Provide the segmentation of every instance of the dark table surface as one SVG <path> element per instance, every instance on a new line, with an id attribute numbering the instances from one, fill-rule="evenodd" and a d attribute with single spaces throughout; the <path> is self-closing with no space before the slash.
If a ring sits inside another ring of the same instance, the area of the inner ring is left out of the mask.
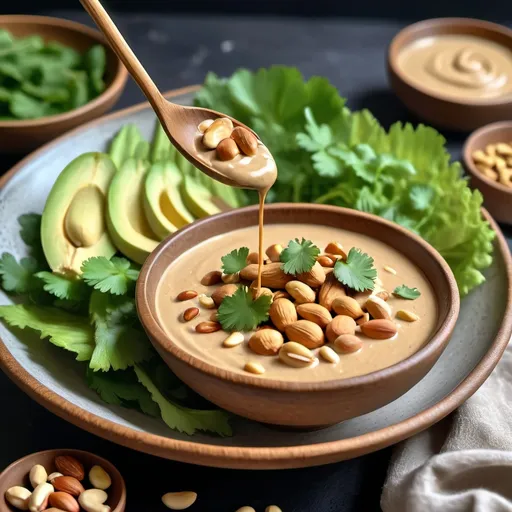
<path id="1" fill-rule="evenodd" d="M 386 47 L 393 36 L 404 24 L 375 20 L 314 20 L 181 17 L 158 14 L 127 14 L 114 17 L 130 43 L 161 89 L 168 90 L 202 82 L 206 73 L 211 70 L 227 76 L 240 67 L 255 68 L 277 64 L 297 66 L 306 76 L 323 75 L 336 85 L 352 109 L 369 108 L 385 126 L 398 120 L 415 122 L 388 88 L 385 70 Z M 21 456 L 43 449 L 73 447 L 98 453 L 116 464 L 126 479 L 128 491 L 128 512 L 166 510 L 158 499 L 163 493 L 176 490 L 193 490 L 199 493 L 199 499 L 191 510 L 199 512 L 233 512 L 243 505 L 250 505 L 261 512 L 270 504 L 277 504 L 286 512 L 331 512 L 380 510 L 379 501 L 391 448 L 349 461 L 322 467 L 281 471 L 247 471 L 206 468 L 163 460 L 118 446 L 96 437 L 58 418 L 31 400 L 4 375 L 0 373 L 0 407 L 6 420 L 0 423 L 0 466 L 4 467 Z M 122 108 L 142 101 L 143 97 L 134 83 L 130 81 L 117 107 Z M 444 133 L 454 158 L 458 158 L 465 135 Z M 88 23 L 87 16 L 80 12 L 69 11 L 45 13 Z M 1 169 L 6 170 L 20 158 L 0 156 Z M 512 248 L 512 230 L 508 229 L 507 234 Z"/>

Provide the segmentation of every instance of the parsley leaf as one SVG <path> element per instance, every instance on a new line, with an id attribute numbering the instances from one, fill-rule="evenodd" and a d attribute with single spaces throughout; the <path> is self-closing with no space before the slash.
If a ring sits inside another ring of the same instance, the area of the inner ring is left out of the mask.
<path id="1" fill-rule="evenodd" d="M 33 273 L 37 271 L 37 262 L 33 257 L 22 258 L 19 263 L 17 261 L 14 256 L 8 253 L 3 253 L 0 259 L 0 276 L 3 289 L 8 292 L 13 292 L 17 294 L 21 294 L 28 293 L 33 287 Z"/>
<path id="2" fill-rule="evenodd" d="M 133 299 L 125 296 L 119 297 L 95 291 L 91 296 L 89 309 L 91 318 L 95 328 L 94 338 L 95 346 L 89 366 L 95 371 L 101 370 L 103 371 L 124 369 L 137 363 L 149 359 L 152 355 L 151 346 L 144 332 L 135 327 L 137 320 Z"/>
<path id="3" fill-rule="evenodd" d="M 158 405 L 163 421 L 172 429 L 192 435 L 198 430 L 212 432 L 222 436 L 228 436 L 232 435 L 232 430 L 229 424 L 229 414 L 222 410 L 199 410 L 186 408 L 178 405 L 168 400 L 159 390 L 150 377 L 140 366 L 136 365 L 135 372 L 139 381 L 147 390 L 150 394 L 154 402 Z"/>
<path id="4" fill-rule="evenodd" d="M 309 271 L 314 266 L 317 257 L 320 253 L 320 249 L 310 241 L 302 238 L 301 242 L 298 238 L 290 241 L 287 247 L 282 252 L 280 256 L 283 271 L 288 274 L 297 274 Z"/>
<path id="5" fill-rule="evenodd" d="M 373 290 L 374 286 L 374 282 L 377 276 L 377 272 L 374 266 L 374 260 L 370 256 L 356 248 L 351 248 L 348 254 L 346 262 L 341 260 L 337 261 L 334 267 L 334 274 L 338 281 L 350 288 L 358 291 Z"/>
<path id="6" fill-rule="evenodd" d="M 114 257 L 109 260 L 104 257 L 92 257 L 85 261 L 82 266 L 82 277 L 87 284 L 104 293 L 110 293 L 116 295 L 121 295 L 126 294 L 131 283 L 136 281 L 140 272 L 130 267 L 130 261 L 124 258 Z"/>
<path id="7" fill-rule="evenodd" d="M 12 305 L 10 306 L 0 306 L 0 316 L 8 325 L 22 329 L 29 328 L 40 332 L 41 339 L 48 338 L 50 342 L 57 346 L 76 353 L 76 361 L 86 361 L 90 359 L 94 348 L 94 332 L 87 318 L 71 314 L 56 308 L 31 305 Z"/>
<path id="8" fill-rule="evenodd" d="M 271 297 L 264 295 L 255 300 L 253 299 L 251 294 L 247 287 L 239 287 L 237 291 L 231 296 L 225 297 L 220 306 L 217 313 L 218 319 L 225 331 L 249 331 L 255 328 L 261 323 L 268 319 L 271 302 Z"/>
<path id="9" fill-rule="evenodd" d="M 395 288 L 392 293 L 396 296 L 409 300 L 413 300 L 418 298 L 421 294 L 417 288 L 410 288 L 405 285 L 400 285 Z"/>
<path id="10" fill-rule="evenodd" d="M 63 275 L 51 273 L 53 272 L 42 271 L 35 274 L 36 277 L 40 279 L 45 283 L 43 287 L 44 290 L 60 299 L 67 300 L 74 302 L 79 302 L 84 299 L 87 299 L 89 295 L 89 289 L 81 279 L 69 278 Z"/>
<path id="11" fill-rule="evenodd" d="M 86 375 L 87 382 L 89 387 L 98 393 L 102 400 L 107 403 L 113 405 L 118 405 L 130 408 L 138 408 L 144 413 L 157 418 L 160 414 L 158 406 L 152 399 L 146 388 L 139 383 L 133 369 L 104 372 L 95 372 L 88 367 Z"/>
<path id="12" fill-rule="evenodd" d="M 249 254 L 249 248 L 243 247 L 237 250 L 236 249 L 221 258 L 222 262 L 222 271 L 226 274 L 233 274 L 241 271 L 247 264 L 247 258 Z"/>

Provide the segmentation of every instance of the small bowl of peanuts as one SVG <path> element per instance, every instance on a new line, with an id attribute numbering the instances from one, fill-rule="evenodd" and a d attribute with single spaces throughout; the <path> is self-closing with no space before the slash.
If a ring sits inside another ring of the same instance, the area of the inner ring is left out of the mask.
<path id="1" fill-rule="evenodd" d="M 0 512 L 15 512 L 19 510 L 34 512 L 124 512 L 126 504 L 126 486 L 121 474 L 110 462 L 89 452 L 67 449 L 55 449 L 32 454 L 15 461 L 0 474 Z"/>
<path id="2" fill-rule="evenodd" d="M 466 141 L 463 151 L 463 160 L 464 166 L 471 178 L 472 187 L 479 189 L 484 198 L 484 205 L 497 221 L 508 224 L 512 224 L 512 121 L 506 121 L 487 125 L 473 132 Z"/>

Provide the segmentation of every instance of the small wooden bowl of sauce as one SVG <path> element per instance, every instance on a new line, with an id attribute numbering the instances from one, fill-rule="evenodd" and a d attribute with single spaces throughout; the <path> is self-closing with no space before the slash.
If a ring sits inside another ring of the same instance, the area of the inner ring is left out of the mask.
<path id="1" fill-rule="evenodd" d="M 424 21 L 408 26 L 394 37 L 388 51 L 388 72 L 391 85 L 397 95 L 411 111 L 427 122 L 440 127 L 460 131 L 470 131 L 489 123 L 507 120 L 512 117 L 512 30 L 500 25 L 480 20 L 460 18 L 438 18 Z"/>

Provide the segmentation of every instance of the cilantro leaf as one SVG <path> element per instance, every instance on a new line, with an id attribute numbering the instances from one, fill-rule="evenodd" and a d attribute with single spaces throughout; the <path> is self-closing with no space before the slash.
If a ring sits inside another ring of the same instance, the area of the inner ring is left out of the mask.
<path id="1" fill-rule="evenodd" d="M 241 271 L 247 264 L 247 258 L 249 254 L 249 248 L 245 247 L 241 247 L 243 248 L 233 250 L 228 254 L 221 258 L 222 262 L 222 271 L 226 274 L 233 274 Z"/>
<path id="2" fill-rule="evenodd" d="M 33 273 L 37 271 L 37 262 L 33 257 L 22 258 L 19 263 L 16 260 L 13 255 L 4 252 L 0 258 L 0 271 L 1 283 L 4 290 L 8 292 L 13 292 L 17 294 L 22 294 L 30 292 L 33 287 Z"/>
<path id="3" fill-rule="evenodd" d="M 86 361 L 90 359 L 94 348 L 94 332 L 86 317 L 77 316 L 55 308 L 31 305 L 12 305 L 10 306 L 0 306 L 0 316 L 8 325 L 22 329 L 29 328 L 40 332 L 41 339 L 48 338 L 50 342 L 57 346 L 76 353 L 76 361 Z"/>
<path id="4" fill-rule="evenodd" d="M 282 252 L 280 256 L 283 271 L 288 274 L 297 274 L 311 270 L 315 263 L 317 257 L 320 253 L 320 249 L 310 241 L 303 238 L 299 243 L 298 237 L 294 240 L 291 240 L 286 248 Z"/>
<path id="5" fill-rule="evenodd" d="M 377 272 L 374 266 L 374 260 L 370 256 L 356 248 L 351 248 L 348 254 L 346 261 L 338 260 L 334 267 L 334 274 L 338 281 L 350 288 L 357 291 L 373 290 L 374 286 L 374 282 L 377 276 Z"/>
<path id="6" fill-rule="evenodd" d="M 138 279 L 139 271 L 132 268 L 129 260 L 124 258 L 114 257 L 109 260 L 104 257 L 92 257 L 85 261 L 82 266 L 82 277 L 87 284 L 104 293 L 110 293 L 116 295 L 122 295 L 126 294 L 130 285 Z"/>
<path id="7" fill-rule="evenodd" d="M 400 285 L 395 288 L 392 293 L 396 296 L 409 300 L 413 300 L 418 298 L 421 294 L 418 289 L 414 287 L 410 288 L 405 285 Z"/>
<path id="8" fill-rule="evenodd" d="M 86 375 L 87 385 L 99 394 L 102 400 L 108 404 L 140 409 L 144 413 L 157 418 L 161 414 L 158 407 L 145 387 L 140 384 L 133 370 L 134 369 L 103 372 L 95 372 L 88 367 Z"/>
<path id="9" fill-rule="evenodd" d="M 197 431 L 203 431 L 212 432 L 222 436 L 232 436 L 232 430 L 229 424 L 229 414 L 222 410 L 199 410 L 186 408 L 169 401 L 159 390 L 150 377 L 140 366 L 136 365 L 134 369 L 139 381 L 147 390 L 150 394 L 154 402 L 158 405 L 163 421 L 172 429 L 192 435 Z"/>
<path id="10" fill-rule="evenodd" d="M 103 371 L 124 369 L 137 363 L 149 359 L 152 355 L 151 346 L 147 337 L 143 331 L 136 328 L 137 319 L 133 299 L 125 296 L 120 297 L 95 291 L 91 295 L 89 308 L 90 316 L 95 328 L 94 336 L 95 346 L 89 366 L 95 371 L 101 370 Z"/>
<path id="11" fill-rule="evenodd" d="M 45 271 L 42 271 L 35 274 L 36 277 L 40 279 L 45 283 L 43 287 L 44 290 L 60 299 L 67 300 L 74 302 L 79 302 L 84 299 L 88 299 L 89 295 L 89 289 L 81 279 L 73 278 L 69 278 L 63 275 Z"/>
<path id="12" fill-rule="evenodd" d="M 25 244 L 30 248 L 30 255 L 38 261 L 42 267 L 46 268 L 47 266 L 42 247 L 41 240 L 41 221 L 42 217 L 40 214 L 30 213 L 28 214 L 24 214 L 17 218 L 20 225 L 20 236 Z"/>
<path id="13" fill-rule="evenodd" d="M 231 296 L 225 297 L 220 306 L 217 313 L 218 319 L 225 331 L 248 331 L 252 330 L 268 319 L 271 302 L 271 297 L 264 295 L 255 300 L 253 299 L 251 294 L 247 287 L 239 287 L 237 291 Z"/>

